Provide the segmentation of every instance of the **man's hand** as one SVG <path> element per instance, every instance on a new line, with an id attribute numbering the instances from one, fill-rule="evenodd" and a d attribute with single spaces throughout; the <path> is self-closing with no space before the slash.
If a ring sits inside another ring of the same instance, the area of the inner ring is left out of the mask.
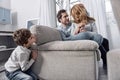
<path id="1" fill-rule="evenodd" d="M 75 35 L 79 33 L 80 31 L 79 27 L 77 27 L 74 32 Z"/>

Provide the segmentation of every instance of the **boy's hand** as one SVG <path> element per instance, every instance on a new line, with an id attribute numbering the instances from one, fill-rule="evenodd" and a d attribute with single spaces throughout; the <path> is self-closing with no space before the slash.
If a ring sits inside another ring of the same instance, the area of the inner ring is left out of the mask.
<path id="1" fill-rule="evenodd" d="M 32 59 L 36 60 L 36 59 L 38 55 L 38 51 L 36 50 L 32 50 L 32 51 L 31 55 Z"/>

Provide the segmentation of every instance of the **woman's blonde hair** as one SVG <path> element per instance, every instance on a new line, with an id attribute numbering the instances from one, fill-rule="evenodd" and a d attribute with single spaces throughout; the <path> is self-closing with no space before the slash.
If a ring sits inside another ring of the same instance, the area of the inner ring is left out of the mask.
<path id="1" fill-rule="evenodd" d="M 75 5 L 71 8 L 71 9 L 70 13 L 73 18 L 75 23 L 79 23 L 83 22 L 87 24 L 87 23 L 91 21 L 95 21 L 95 19 L 89 16 L 83 4 L 77 4 Z"/>

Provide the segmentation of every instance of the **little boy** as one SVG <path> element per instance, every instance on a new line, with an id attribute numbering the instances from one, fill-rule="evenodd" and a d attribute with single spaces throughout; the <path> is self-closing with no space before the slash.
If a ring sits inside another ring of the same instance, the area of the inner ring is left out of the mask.
<path id="1" fill-rule="evenodd" d="M 37 76 L 32 72 L 30 68 L 35 61 L 37 57 L 37 51 L 35 50 L 32 51 L 28 48 L 31 47 L 32 44 L 36 42 L 36 39 L 34 35 L 32 34 L 31 33 L 28 29 L 20 29 L 16 31 L 15 31 L 13 35 L 13 38 L 17 45 L 18 45 L 12 53 L 8 60 L 5 64 L 5 66 L 6 72 L 5 72 L 7 77 L 9 78 L 7 79 L 14 80 L 37 80 Z"/>

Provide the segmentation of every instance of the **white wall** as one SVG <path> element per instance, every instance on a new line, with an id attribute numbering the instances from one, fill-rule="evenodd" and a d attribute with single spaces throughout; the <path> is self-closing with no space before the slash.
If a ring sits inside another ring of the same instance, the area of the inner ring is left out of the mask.
<path id="1" fill-rule="evenodd" d="M 14 26 L 10 24 L 4 24 L 6 25 L 0 24 L 0 31 L 14 31 L 15 30 L 15 26 Z M 5 9 L 10 9 L 11 11 L 11 2 L 10 4 L 11 0 L 0 0 L 0 7 L 7 8 Z M 11 16 L 12 16 L 12 15 L 11 14 Z M 14 20 L 13 19 L 13 21 L 14 21 Z"/>
<path id="2" fill-rule="evenodd" d="M 0 0 L 0 7 L 5 7 L 3 8 L 11 9 L 10 2 L 12 0 Z"/>
<path id="3" fill-rule="evenodd" d="M 28 20 L 35 19 L 39 17 L 39 0 L 11 0 L 11 9 L 14 15 L 14 12 L 17 16 L 16 15 L 17 19 L 16 17 L 16 22 L 13 23 L 16 24 L 18 28 L 28 27 L 27 26 L 27 24 L 26 24 Z"/>
<path id="4" fill-rule="evenodd" d="M 0 31 L 15 31 L 16 30 L 16 26 L 13 26 L 9 24 L 8 25 L 4 25 L 0 24 Z"/>

